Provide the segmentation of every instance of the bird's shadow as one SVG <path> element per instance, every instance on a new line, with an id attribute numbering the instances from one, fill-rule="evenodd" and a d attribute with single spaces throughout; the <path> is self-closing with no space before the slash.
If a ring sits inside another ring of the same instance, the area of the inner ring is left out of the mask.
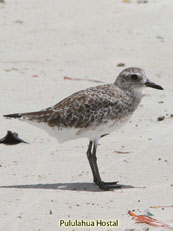
<path id="1" fill-rule="evenodd" d="M 60 190 L 78 191 L 99 192 L 105 192 L 100 189 L 93 183 L 86 183 L 79 182 L 75 183 L 62 183 L 44 184 L 30 184 L 20 185 L 16 185 L 0 186 L 0 188 L 6 188 L 23 189 L 43 189 Z M 139 188 L 141 187 L 136 187 L 129 185 L 124 185 L 116 184 L 120 187 L 116 189 L 113 190 L 129 189 L 132 188 Z"/>

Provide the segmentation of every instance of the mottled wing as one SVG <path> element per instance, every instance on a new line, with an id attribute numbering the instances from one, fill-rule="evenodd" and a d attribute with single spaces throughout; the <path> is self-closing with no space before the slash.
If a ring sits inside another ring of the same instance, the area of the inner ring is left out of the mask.
<path id="1" fill-rule="evenodd" d="M 49 126 L 54 127 L 66 127 L 83 128 L 94 125 L 94 126 L 105 122 L 110 119 L 113 120 L 119 119 L 120 114 L 122 116 L 129 113 L 128 109 L 130 104 L 132 103 L 127 96 L 125 97 L 123 92 L 115 86 L 111 84 L 106 84 L 108 85 L 103 85 L 86 89 L 78 92 L 64 99 L 57 104 L 44 110 L 38 111 L 37 112 L 21 113 L 5 115 L 5 117 L 15 118 L 19 118 L 27 120 L 31 120 L 31 121 L 48 123 Z"/>
<path id="2" fill-rule="evenodd" d="M 116 98 L 114 94 L 116 94 L 115 89 L 111 89 L 109 84 L 107 90 L 103 85 L 94 88 L 90 88 L 83 91 L 78 92 L 68 97 L 57 104 L 51 108 L 53 111 L 49 119 L 48 124 L 53 127 L 56 126 L 69 127 L 82 128 L 103 123 L 109 119 L 114 119 L 118 118 L 118 115 L 121 110 L 123 110 L 123 105 L 121 101 L 121 97 Z M 114 90 L 113 93 L 109 91 Z"/>

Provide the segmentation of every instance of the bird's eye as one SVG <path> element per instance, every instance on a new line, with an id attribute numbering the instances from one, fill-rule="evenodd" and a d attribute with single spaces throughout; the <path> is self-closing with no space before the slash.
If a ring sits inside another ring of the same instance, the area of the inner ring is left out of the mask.
<path id="1" fill-rule="evenodd" d="M 138 75 L 137 74 L 133 74 L 129 77 L 133 80 L 138 80 Z"/>

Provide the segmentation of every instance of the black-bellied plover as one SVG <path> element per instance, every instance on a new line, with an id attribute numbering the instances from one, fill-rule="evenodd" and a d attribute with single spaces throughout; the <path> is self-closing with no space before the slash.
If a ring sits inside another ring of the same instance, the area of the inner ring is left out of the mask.
<path id="1" fill-rule="evenodd" d="M 102 137 L 114 131 L 123 125 L 131 116 L 139 104 L 142 98 L 142 89 L 145 87 L 150 87 L 163 90 L 163 88 L 147 79 L 145 72 L 141 69 L 136 67 L 130 67 L 121 72 L 114 83 L 96 86 L 75 93 L 53 106 L 40 111 L 25 113 L 20 113 L 5 115 L 5 117 L 14 118 L 19 118 L 27 121 L 47 131 L 51 136 L 56 137 L 58 141 L 63 142 L 71 139 L 75 139 L 83 137 L 89 137 L 89 146 L 87 151 L 87 155 L 92 172 L 95 184 L 97 184 L 102 190 L 107 190 L 119 187 L 116 182 L 106 182 L 102 181 L 98 170 L 96 154 L 98 140 Z"/>

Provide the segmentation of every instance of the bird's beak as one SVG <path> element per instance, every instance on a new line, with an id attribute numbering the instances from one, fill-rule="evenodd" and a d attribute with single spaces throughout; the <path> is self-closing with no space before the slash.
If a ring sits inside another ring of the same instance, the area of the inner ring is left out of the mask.
<path id="1" fill-rule="evenodd" d="M 146 86 L 149 87 L 161 90 L 164 90 L 161 86 L 156 84 L 148 79 L 147 79 L 145 83 Z"/>

